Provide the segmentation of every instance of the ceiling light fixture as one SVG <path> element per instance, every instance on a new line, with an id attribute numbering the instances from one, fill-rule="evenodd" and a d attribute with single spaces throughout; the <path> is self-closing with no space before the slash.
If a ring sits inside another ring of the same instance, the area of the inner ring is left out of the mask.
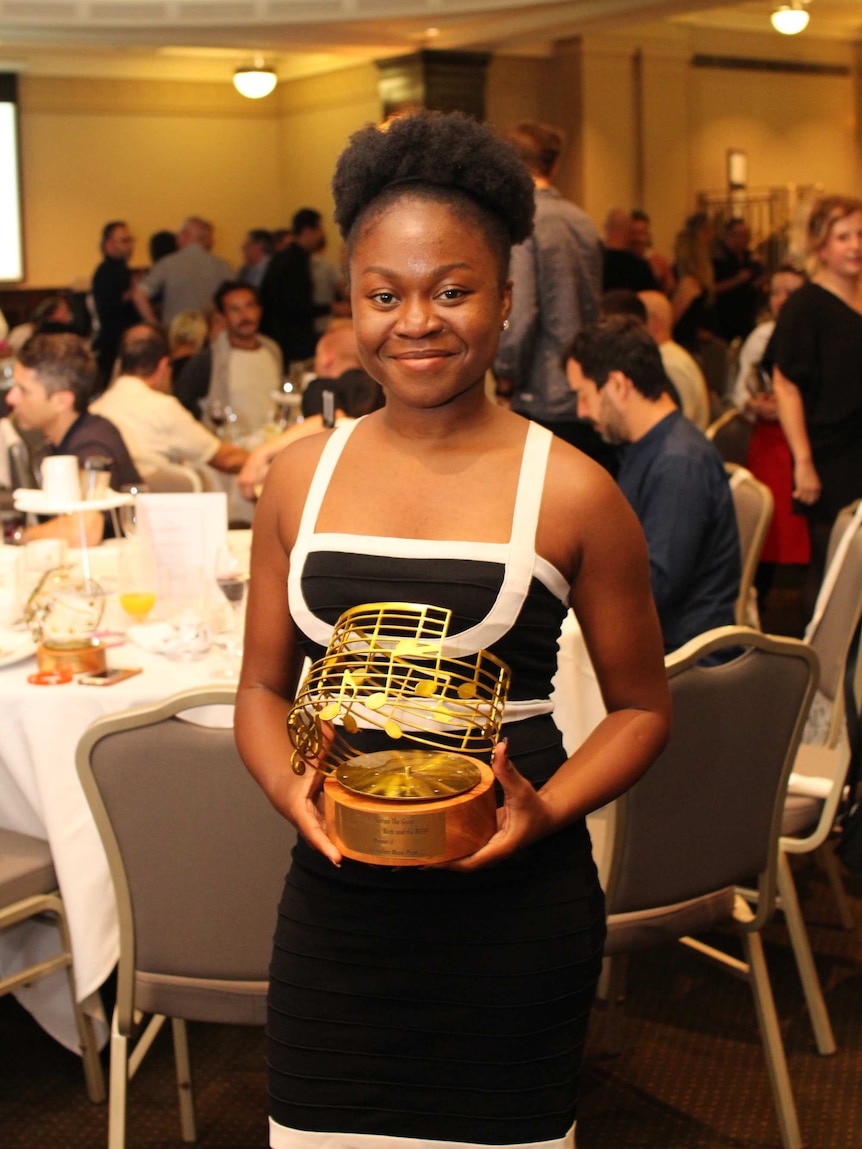
<path id="1" fill-rule="evenodd" d="M 274 69 L 265 65 L 262 57 L 256 57 L 254 65 L 236 69 L 233 79 L 234 86 L 240 94 L 249 99 L 260 99 L 270 94 L 277 85 L 277 75 Z"/>
<path id="2" fill-rule="evenodd" d="M 785 35 L 794 35 L 800 33 L 808 26 L 810 18 L 808 13 L 802 5 L 802 0 L 792 0 L 791 5 L 783 5 L 771 14 L 771 22 L 776 31 Z"/>

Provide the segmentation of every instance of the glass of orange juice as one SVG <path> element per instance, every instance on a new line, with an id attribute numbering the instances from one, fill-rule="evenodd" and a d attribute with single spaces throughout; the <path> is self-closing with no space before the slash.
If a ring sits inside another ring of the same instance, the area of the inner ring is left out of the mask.
<path id="1" fill-rule="evenodd" d="M 128 538 L 123 541 L 119 566 L 119 602 L 123 610 L 133 623 L 143 623 L 153 608 L 157 600 L 154 563 L 148 549 L 137 539 Z"/>

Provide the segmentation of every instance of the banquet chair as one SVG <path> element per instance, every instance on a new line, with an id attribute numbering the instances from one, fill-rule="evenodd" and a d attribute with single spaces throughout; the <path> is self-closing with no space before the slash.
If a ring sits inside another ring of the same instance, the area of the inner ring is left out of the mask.
<path id="1" fill-rule="evenodd" d="M 827 573 L 805 641 L 817 654 L 821 668 L 819 690 L 812 713 L 820 718 L 818 724 L 810 723 L 802 737 L 816 739 L 820 726 L 820 741 L 803 741 L 798 750 L 789 782 L 782 823 L 778 877 L 778 890 L 819 1053 L 832 1054 L 836 1047 L 795 886 L 788 855 L 813 853 L 827 873 L 843 926 L 852 930 L 854 923 L 847 901 L 840 870 L 829 841 L 845 788 L 850 753 L 845 734 L 843 683 L 852 636 L 862 614 L 862 500 L 841 511 L 832 530 L 827 558 Z M 860 703 L 860 675 L 855 672 L 855 691 L 857 711 Z"/>
<path id="2" fill-rule="evenodd" d="M 738 625 L 759 625 L 754 581 L 760 557 L 773 514 L 774 500 L 770 489 L 745 468 L 737 464 L 726 463 L 725 468 L 728 474 L 739 536 L 741 564 L 740 586 L 735 608 L 735 620 Z"/>
<path id="3" fill-rule="evenodd" d="M 178 463 L 164 463 L 157 469 L 148 473 L 145 482 L 150 492 L 157 493 L 199 493 L 205 488 L 200 475 L 196 469 L 190 465 Z"/>
<path id="4" fill-rule="evenodd" d="M 754 425 L 738 408 L 730 408 L 717 417 L 706 429 L 705 434 L 714 444 L 724 462 L 746 466 Z"/>
<path id="5" fill-rule="evenodd" d="M 263 1025 L 275 913 L 296 832 L 271 806 L 243 765 L 235 747 L 232 726 L 203 725 L 235 703 L 235 689 L 226 686 L 184 691 L 162 702 L 98 719 L 88 729 L 77 746 L 77 769 L 106 851 L 118 906 L 120 937 L 117 995 L 111 1038 L 108 1149 L 124 1149 L 128 1084 L 166 1017 L 171 1017 L 183 1140 L 196 1140 L 186 1021 Z M 142 1015 L 153 1015 L 145 1029 L 140 1024 Z M 130 1041 L 143 1028 L 133 1050 Z"/>
<path id="6" fill-rule="evenodd" d="M 6 829 L 0 829 L 0 930 L 9 928 L 36 916 L 51 915 L 56 921 L 60 950 L 56 955 L 25 967 L 0 979 L 0 997 L 61 970 L 65 970 L 78 1034 L 88 1095 L 93 1103 L 105 1100 L 105 1083 L 92 1021 L 77 1002 L 72 949 L 63 901 L 60 895 L 49 846 L 46 841 Z"/>
<path id="7" fill-rule="evenodd" d="M 782 810 L 788 778 L 817 681 L 817 657 L 800 640 L 767 636 L 751 628 L 723 627 L 699 636 L 665 659 L 673 707 L 673 730 L 666 748 L 645 775 L 616 802 L 616 822 L 606 891 L 608 928 L 605 952 L 611 961 L 607 1024 L 611 1034 L 619 1023 L 614 1011 L 621 986 L 619 955 L 677 940 L 748 982 L 752 991 L 784 1148 L 798 1149 L 802 1142 L 760 934 L 774 910 Z M 730 926 L 742 942 L 745 961 L 690 936 L 720 925 Z M 755 874 L 760 898 L 753 910 L 735 887 Z M 701 666 L 704 657 L 721 650 L 735 656 L 719 665 Z"/>

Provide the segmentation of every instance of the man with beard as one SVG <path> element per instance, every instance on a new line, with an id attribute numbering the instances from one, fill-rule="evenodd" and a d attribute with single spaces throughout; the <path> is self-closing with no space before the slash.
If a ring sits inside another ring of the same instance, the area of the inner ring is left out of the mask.
<path id="1" fill-rule="evenodd" d="M 642 524 L 649 551 L 652 588 L 668 654 L 695 636 L 714 627 L 734 624 L 740 576 L 740 551 L 735 513 L 724 464 L 713 445 L 680 411 L 670 393 L 658 345 L 639 321 L 629 316 L 611 316 L 579 332 L 567 353 L 566 371 L 570 385 L 577 394 L 579 416 L 591 422 L 607 442 L 622 447 L 618 483 Z"/>
<path id="2" fill-rule="evenodd" d="M 233 280 L 222 284 L 213 297 L 215 308 L 224 317 L 225 327 L 210 346 L 191 358 L 174 386 L 174 394 L 195 417 L 213 427 L 212 410 L 216 401 L 231 409 L 236 418 L 233 435 L 239 438 L 260 430 L 267 421 L 273 406 L 272 392 L 281 390 L 283 372 L 281 351 L 275 342 L 259 333 L 261 310 L 256 290 L 248 284 Z"/>

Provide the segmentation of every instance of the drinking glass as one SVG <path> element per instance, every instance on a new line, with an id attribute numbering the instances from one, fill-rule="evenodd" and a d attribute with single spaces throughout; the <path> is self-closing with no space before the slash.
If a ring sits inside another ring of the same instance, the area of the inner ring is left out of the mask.
<path id="1" fill-rule="evenodd" d="M 126 505 L 122 505 L 119 509 L 120 524 L 124 538 L 133 538 L 137 532 L 137 495 L 149 491 L 145 483 L 123 484 L 120 492 L 135 496 L 135 501 Z"/>
<path id="2" fill-rule="evenodd" d="M 242 653 L 242 619 L 248 583 L 248 576 L 242 569 L 237 558 L 229 550 L 220 550 L 216 558 L 216 583 L 230 607 L 231 622 L 225 641 L 227 659 L 226 675 L 234 678 L 239 672 Z"/>
<path id="3" fill-rule="evenodd" d="M 119 602 L 124 611 L 134 623 L 142 623 L 153 608 L 157 599 L 155 568 L 149 549 L 143 546 L 137 539 L 128 538 L 123 542 L 119 565 Z"/>
<path id="4" fill-rule="evenodd" d="M 227 438 L 238 418 L 230 405 L 218 399 L 210 399 L 207 404 L 207 414 L 217 436 L 221 438 Z"/>

